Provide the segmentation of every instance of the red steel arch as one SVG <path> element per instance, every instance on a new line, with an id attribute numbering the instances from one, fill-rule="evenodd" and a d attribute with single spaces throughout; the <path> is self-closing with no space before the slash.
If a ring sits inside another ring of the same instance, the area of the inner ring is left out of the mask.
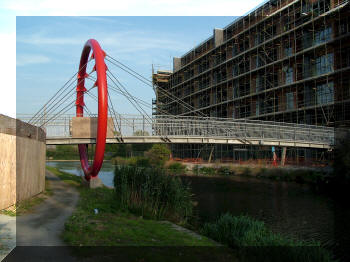
<path id="1" fill-rule="evenodd" d="M 97 177 L 103 162 L 105 149 L 107 128 L 108 108 L 107 80 L 106 73 L 107 67 L 104 60 L 105 56 L 105 52 L 101 48 L 98 42 L 93 39 L 89 39 L 85 44 L 81 56 L 77 82 L 76 117 L 83 117 L 84 107 L 84 92 L 86 92 L 85 83 L 85 79 L 87 76 L 86 69 L 89 58 L 90 51 L 92 50 L 92 55 L 91 57 L 95 59 L 95 65 L 94 69 L 96 70 L 97 78 L 96 84 L 98 89 L 98 115 L 97 130 L 96 147 L 92 166 L 89 167 L 87 149 L 87 145 L 85 144 L 78 145 L 81 165 L 85 175 L 85 179 L 89 181 L 92 178 Z"/>

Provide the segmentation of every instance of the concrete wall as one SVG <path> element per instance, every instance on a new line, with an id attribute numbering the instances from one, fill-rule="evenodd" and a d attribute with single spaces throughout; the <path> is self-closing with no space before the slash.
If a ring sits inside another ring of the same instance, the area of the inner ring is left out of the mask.
<path id="1" fill-rule="evenodd" d="M 15 119 L 0 115 L 0 209 L 4 209 L 14 204 L 19 201 L 29 198 L 38 194 L 45 189 L 45 163 L 46 149 L 45 140 L 46 136 L 44 130 Z"/>
<path id="2" fill-rule="evenodd" d="M 75 138 L 96 138 L 97 136 L 97 124 L 98 118 L 96 117 L 73 117 L 72 120 L 72 137 Z M 114 134 L 113 133 L 115 130 L 113 122 L 113 119 L 109 117 L 107 121 L 107 138 L 114 138 Z"/>
<path id="3" fill-rule="evenodd" d="M 214 39 L 215 47 L 217 47 L 221 45 L 223 43 L 224 39 L 223 31 L 225 30 L 221 29 L 214 29 Z"/>
<path id="4" fill-rule="evenodd" d="M 173 57 L 173 70 L 174 72 L 180 70 L 181 68 L 181 58 L 175 57 Z"/>

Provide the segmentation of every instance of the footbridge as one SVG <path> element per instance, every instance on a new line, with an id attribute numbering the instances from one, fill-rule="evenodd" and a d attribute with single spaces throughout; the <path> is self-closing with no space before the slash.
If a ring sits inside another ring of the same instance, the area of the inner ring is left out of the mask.
<path id="1" fill-rule="evenodd" d="M 334 132 L 332 128 L 298 124 L 293 124 L 261 121 L 224 119 L 210 117 L 187 102 L 183 96 L 177 96 L 168 91 L 166 87 L 161 87 L 104 51 L 96 39 L 89 39 L 85 44 L 82 51 L 78 70 L 69 79 L 35 114 L 18 116 L 22 120 L 32 125 L 42 128 L 46 131 L 46 145 L 52 145 L 77 144 L 83 171 L 87 180 L 97 177 L 104 159 L 105 143 L 153 143 L 182 144 L 186 143 L 195 144 L 227 144 L 240 145 L 318 148 L 331 149 L 334 143 Z M 182 115 L 173 115 L 161 106 L 156 108 L 157 115 L 148 115 L 154 109 L 153 104 L 131 94 L 129 90 L 119 79 L 119 74 L 109 68 L 127 73 L 145 85 L 152 88 L 156 95 L 161 95 L 176 103 L 183 113 Z M 113 95 L 125 98 L 140 115 L 121 115 L 114 109 L 120 109 L 120 104 L 115 108 L 113 104 Z M 88 149 L 90 144 L 95 144 L 95 151 L 92 166 L 88 160 Z M 75 115 L 71 114 L 75 108 Z"/>
<path id="2" fill-rule="evenodd" d="M 331 149 L 334 143 L 334 132 L 333 128 L 320 126 L 253 120 L 238 120 L 204 117 L 176 117 L 167 115 L 150 117 L 143 115 L 118 115 L 109 117 L 106 143 L 157 143 L 224 144 L 291 147 L 320 148 Z M 75 124 L 75 115 L 64 115 L 42 126 L 46 132 L 46 145 L 55 145 L 96 144 L 96 139 L 95 132 L 89 132 L 79 136 L 79 129 L 86 128 L 85 126 Z M 28 121 L 32 116 L 28 115 L 20 115 L 19 118 L 24 121 Z M 48 115 L 41 121 L 47 122 L 44 119 L 52 116 Z M 92 120 L 96 116 L 91 116 Z M 93 125 L 91 123 L 89 130 Z M 41 126 L 40 122 L 37 126 Z"/>

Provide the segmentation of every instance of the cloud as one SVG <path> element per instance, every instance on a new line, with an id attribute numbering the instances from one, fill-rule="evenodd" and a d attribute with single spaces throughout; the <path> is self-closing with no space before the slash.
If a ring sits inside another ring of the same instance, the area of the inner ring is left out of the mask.
<path id="1" fill-rule="evenodd" d="M 41 64 L 48 63 L 52 60 L 48 57 L 43 55 L 25 54 L 19 54 L 21 55 L 17 55 L 16 65 L 19 66 L 24 66 L 34 64 Z"/>
<path id="2" fill-rule="evenodd" d="M 158 36 L 156 32 L 148 31 L 150 32 L 130 30 L 129 31 L 111 32 L 98 32 L 95 36 L 103 47 L 111 47 L 119 53 L 131 53 L 139 51 L 143 51 L 152 49 L 178 51 L 185 51 L 191 47 L 182 41 L 177 41 L 178 38 L 173 34 Z M 60 37 L 52 36 L 46 33 L 39 33 L 27 35 L 17 35 L 17 42 L 20 43 L 38 46 L 77 46 L 81 47 L 84 42 L 90 37 L 88 35 L 80 35 L 72 37 Z"/>
<path id="3" fill-rule="evenodd" d="M 26 44 L 37 45 L 81 45 L 82 43 L 80 39 L 69 37 L 71 38 L 65 37 L 56 37 L 46 36 L 40 33 L 41 34 L 23 35 L 17 35 L 17 42 Z"/>

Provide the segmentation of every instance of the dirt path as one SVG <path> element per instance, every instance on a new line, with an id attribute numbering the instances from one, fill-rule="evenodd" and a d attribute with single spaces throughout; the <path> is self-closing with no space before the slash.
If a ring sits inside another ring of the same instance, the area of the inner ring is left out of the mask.
<path id="1" fill-rule="evenodd" d="M 47 199 L 41 204 L 34 209 L 32 213 L 17 217 L 16 227 L 17 235 L 16 242 L 17 246 L 5 260 L 6 261 L 75 261 L 70 255 L 68 248 L 65 245 L 60 236 L 64 228 L 64 223 L 71 215 L 79 199 L 79 193 L 73 187 L 69 186 L 54 175 L 46 170 L 46 176 L 50 183 L 50 187 L 53 191 L 53 195 Z"/>

